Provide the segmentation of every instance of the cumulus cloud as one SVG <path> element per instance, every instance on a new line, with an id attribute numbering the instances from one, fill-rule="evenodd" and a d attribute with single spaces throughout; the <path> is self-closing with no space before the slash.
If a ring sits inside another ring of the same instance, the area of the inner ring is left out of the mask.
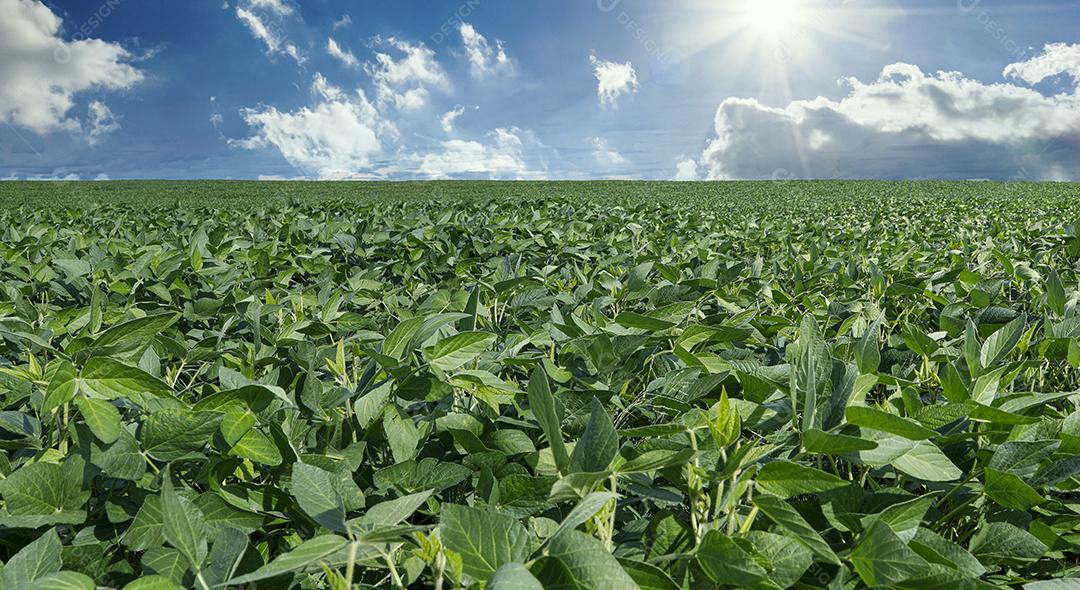
<path id="1" fill-rule="evenodd" d="M 429 94 L 426 85 L 444 87 L 448 86 L 448 78 L 436 60 L 434 51 L 421 44 L 414 45 L 409 42 L 390 37 L 384 44 L 401 55 L 397 58 L 385 52 L 375 52 L 375 62 L 365 64 L 365 68 L 375 84 L 377 101 L 380 106 L 393 105 L 401 110 L 411 110 L 423 107 L 427 102 Z"/>
<path id="2" fill-rule="evenodd" d="M 344 49 L 332 38 L 328 38 L 327 45 L 327 51 L 329 55 L 340 61 L 347 67 L 354 68 L 359 66 L 359 62 L 352 52 Z"/>
<path id="3" fill-rule="evenodd" d="M 264 43 L 268 55 L 283 54 L 288 55 L 298 64 L 303 64 L 305 59 L 294 44 L 288 41 L 268 26 L 266 21 L 257 14 L 253 9 L 278 5 L 280 2 L 268 0 L 252 0 L 247 7 L 236 7 L 236 16 L 248 29 L 254 38 Z M 272 10 L 275 14 L 291 14 L 291 8 L 289 13 L 282 13 Z"/>
<path id="4" fill-rule="evenodd" d="M 628 163 L 626 158 L 619 152 L 611 147 L 605 138 L 593 137 L 590 140 L 594 160 L 601 166 L 607 168 L 622 166 Z"/>
<path id="5" fill-rule="evenodd" d="M 506 52 L 502 40 L 496 40 L 494 48 L 489 44 L 486 38 L 482 35 L 469 23 L 461 23 L 459 29 L 470 65 L 473 77 L 481 78 L 499 70 L 505 70 L 511 68 L 511 61 Z"/>
<path id="6" fill-rule="evenodd" d="M 144 74 L 130 64 L 132 55 L 120 45 L 96 39 L 65 40 L 61 35 L 62 20 L 39 0 L 0 0 L 0 88 L 0 120 L 41 134 L 57 131 L 81 132 L 85 123 L 68 115 L 76 105 L 77 94 L 89 91 L 130 89 L 143 80 Z M 96 100 L 97 107 L 89 106 L 90 120 L 86 122 L 93 131 L 95 114 L 108 107 Z"/>
<path id="7" fill-rule="evenodd" d="M 102 137 L 119 129 L 120 125 L 117 121 L 115 116 L 108 106 L 102 102 L 94 100 L 89 105 L 89 112 L 87 140 L 92 144 L 97 143 Z"/>
<path id="8" fill-rule="evenodd" d="M 455 108 L 443 114 L 440 118 L 440 123 L 444 132 L 448 134 L 453 133 L 457 119 L 464 114 L 466 108 L 462 105 L 457 105 Z M 478 107 L 474 107 L 474 109 L 478 109 Z"/>
<path id="9" fill-rule="evenodd" d="M 615 105 L 621 95 L 636 93 L 639 87 L 636 73 L 631 62 L 620 63 L 602 60 L 591 54 L 590 62 L 594 68 L 594 74 L 598 82 L 598 95 L 601 105 Z"/>
<path id="10" fill-rule="evenodd" d="M 1080 92 L 1046 96 L 1033 89 L 1008 83 L 984 83 L 955 72 L 925 73 L 914 65 L 898 63 L 886 66 L 876 80 L 865 82 L 852 78 L 843 81 L 847 95 L 836 101 L 822 97 L 793 102 L 782 108 L 768 107 L 753 99 L 728 98 L 720 104 L 715 119 L 715 136 L 700 159 L 710 179 L 832 177 L 855 178 L 901 178 L 924 177 L 967 178 L 1047 178 L 1076 177 L 1074 162 L 1080 154 Z M 1077 61 L 1071 58 L 1077 46 L 1049 45 L 1041 56 L 1006 67 L 1005 74 L 1033 83 L 1058 74 L 1075 76 Z"/>
<path id="11" fill-rule="evenodd" d="M 419 174 L 430 178 L 475 177 L 497 179 L 503 178 L 518 179 L 543 178 L 543 172 L 532 170 L 526 160 L 526 139 L 534 143 L 533 138 L 526 138 L 522 130 L 515 128 L 497 128 L 488 135 L 486 142 L 459 140 L 450 140 L 441 143 L 441 150 L 421 156 L 416 170 Z"/>
<path id="12" fill-rule="evenodd" d="M 1042 54 L 1025 62 L 1011 64 L 1004 69 L 1004 77 L 1013 77 L 1030 84 L 1036 84 L 1048 78 L 1064 74 L 1072 77 L 1074 81 L 1080 81 L 1080 44 L 1071 45 L 1063 43 L 1047 44 Z"/>
<path id="13" fill-rule="evenodd" d="M 337 179 L 369 176 L 373 157 L 380 153 L 383 137 L 392 136 L 397 132 L 392 125 L 383 120 L 361 90 L 351 95 L 332 85 L 320 74 L 316 74 L 312 87 L 316 100 L 315 105 L 290 112 L 282 112 L 273 107 L 245 109 L 241 112 L 243 119 L 256 132 L 252 137 L 231 143 L 246 149 L 275 148 L 291 165 L 320 178 Z"/>
<path id="14" fill-rule="evenodd" d="M 676 168 L 676 174 L 673 180 L 680 181 L 693 181 L 701 179 L 698 169 L 698 162 L 690 158 L 686 158 L 679 161 Z"/>

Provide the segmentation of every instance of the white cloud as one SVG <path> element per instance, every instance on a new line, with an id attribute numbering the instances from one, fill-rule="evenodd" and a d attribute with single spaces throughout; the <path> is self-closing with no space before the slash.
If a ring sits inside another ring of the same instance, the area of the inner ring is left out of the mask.
<path id="1" fill-rule="evenodd" d="M 593 159 L 600 165 L 607 168 L 622 166 L 628 163 L 626 158 L 619 152 L 610 146 L 606 139 L 598 137 L 594 137 L 589 140 L 593 147 Z"/>
<path id="2" fill-rule="evenodd" d="M 1003 75 L 1007 77 L 1013 77 L 1031 84 L 1036 84 L 1048 78 L 1063 74 L 1071 76 L 1075 82 L 1080 80 L 1080 44 L 1071 45 L 1063 43 L 1045 45 L 1043 54 L 1025 62 L 1011 64 L 1005 68 Z"/>
<path id="3" fill-rule="evenodd" d="M 336 31 L 342 28 L 352 25 L 352 20 L 350 15 L 346 14 L 340 18 L 336 20 L 332 23 L 332 30 Z"/>
<path id="4" fill-rule="evenodd" d="M 402 40 L 388 38 L 384 44 L 402 55 L 397 59 L 387 53 L 375 52 L 375 63 L 365 63 L 365 68 L 375 84 L 377 101 L 380 106 L 392 105 L 402 110 L 413 110 L 423 107 L 427 102 L 429 94 L 425 84 L 438 87 L 446 87 L 449 79 L 436 60 L 434 51 L 421 44 L 414 45 Z"/>
<path id="5" fill-rule="evenodd" d="M 103 136 L 118 130 L 120 126 L 111 110 L 103 102 L 94 100 L 89 105 L 89 127 L 87 139 L 92 145 L 100 140 Z"/>
<path id="6" fill-rule="evenodd" d="M 498 128 L 488 134 L 488 143 L 455 139 L 442 142 L 440 151 L 421 156 L 417 170 L 419 174 L 431 178 L 470 177 L 523 179 L 530 178 L 542 178 L 545 173 L 532 170 L 526 161 L 524 132 L 516 128 Z"/>
<path id="7" fill-rule="evenodd" d="M 985 84 L 956 72 L 925 73 L 911 64 L 895 64 L 885 67 L 878 79 L 868 82 L 846 79 L 847 94 L 837 102 L 823 97 L 793 102 L 782 108 L 768 107 L 752 99 L 729 98 L 720 103 L 715 120 L 716 136 L 705 151 L 701 163 L 710 178 L 782 178 L 803 177 L 886 178 L 938 177 L 959 178 L 1058 178 L 1065 174 L 1077 177 L 1073 164 L 1080 155 L 1080 95 L 1077 91 L 1048 97 L 1030 88 L 1004 83 Z M 1052 44 L 1042 56 L 1006 68 L 1005 73 L 1034 83 L 1054 74 L 1072 74 L 1076 63 L 1068 58 L 1074 48 Z"/>
<path id="8" fill-rule="evenodd" d="M 693 181 L 701 179 L 698 169 L 698 164 L 694 159 L 686 158 L 678 162 L 676 173 L 674 180 L 679 181 Z"/>
<path id="9" fill-rule="evenodd" d="M 46 5 L 36 0 L 0 0 L 0 86 L 0 120 L 42 134 L 55 131 L 79 132 L 84 126 L 79 120 L 69 117 L 69 112 L 76 106 L 76 94 L 94 90 L 128 90 L 143 80 L 145 74 L 128 63 L 133 57 L 122 46 L 97 39 L 64 40 L 60 33 L 62 21 Z M 90 107 L 91 118 L 95 107 Z"/>
<path id="10" fill-rule="evenodd" d="M 453 133 L 456 119 L 463 115 L 465 110 L 462 105 L 458 105 L 453 109 L 443 114 L 440 119 L 440 123 L 445 133 Z"/>
<path id="11" fill-rule="evenodd" d="M 289 56 L 298 64 L 303 64 L 305 59 L 300 53 L 297 47 L 269 28 L 265 21 L 252 11 L 241 7 L 237 7 L 236 16 L 249 30 L 254 37 L 265 44 L 267 53 L 271 55 L 282 53 Z M 253 2 L 251 8 L 257 7 Z"/>
<path id="12" fill-rule="evenodd" d="M 354 68 L 359 66 L 359 62 L 355 56 L 351 51 L 345 50 L 332 38 L 328 38 L 327 45 L 327 51 L 329 55 L 337 59 L 347 66 L 347 67 Z"/>
<path id="13" fill-rule="evenodd" d="M 383 121 L 361 90 L 351 95 L 332 85 L 320 74 L 316 74 L 312 87 L 317 104 L 291 112 L 281 112 L 274 108 L 244 109 L 241 113 L 246 123 L 254 129 L 255 136 L 231 143 L 245 149 L 276 148 L 290 164 L 320 178 L 350 178 L 371 176 L 372 160 L 381 150 L 381 138 L 396 135 L 393 125 Z"/>
<path id="14" fill-rule="evenodd" d="M 481 78 L 499 70 L 505 70 L 512 67 L 511 61 L 506 52 L 502 40 L 496 40 L 494 49 L 489 43 L 486 38 L 482 35 L 469 23 L 461 23 L 459 29 L 470 65 L 473 77 Z"/>
<path id="15" fill-rule="evenodd" d="M 598 95 L 601 105 L 614 105 L 621 95 L 637 93 L 639 86 L 636 73 L 631 62 L 619 63 L 598 59 L 595 55 L 590 55 L 590 62 L 593 66 L 595 76 L 598 81 Z"/>
<path id="16" fill-rule="evenodd" d="M 249 0 L 248 4 L 251 8 L 260 9 L 264 9 L 280 16 L 287 16 L 293 14 L 294 10 L 293 7 L 287 4 L 282 0 Z"/>

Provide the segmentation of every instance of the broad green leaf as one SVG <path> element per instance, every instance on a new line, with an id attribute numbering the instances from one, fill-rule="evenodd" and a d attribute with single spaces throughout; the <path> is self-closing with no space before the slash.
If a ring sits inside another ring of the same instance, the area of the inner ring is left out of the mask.
<path id="1" fill-rule="evenodd" d="M 1026 317 L 1022 315 L 996 331 L 986 339 L 981 348 L 979 358 L 982 369 L 988 369 L 1003 361 L 1012 351 L 1016 347 L 1024 333 L 1026 321 Z"/>
<path id="2" fill-rule="evenodd" d="M 91 345 L 92 348 L 103 348 L 130 345 L 134 346 L 144 343 L 154 336 L 159 334 L 171 326 L 181 317 L 180 313 L 166 312 L 133 319 L 111 327 L 98 336 Z"/>
<path id="3" fill-rule="evenodd" d="M 82 489 L 82 461 L 76 458 L 65 461 L 62 465 L 38 462 L 17 469 L 5 479 L 0 480 L 0 495 L 5 501 L 6 509 L 10 514 L 18 516 L 57 516 L 69 511 L 78 511 L 85 505 L 91 494 Z"/>
<path id="4" fill-rule="evenodd" d="M 35 540 L 21 548 L 4 566 L 0 573 L 0 588 L 16 590 L 30 587 L 31 583 L 46 576 L 60 571 L 62 567 L 61 553 L 63 547 L 54 529 L 50 529 Z"/>
<path id="5" fill-rule="evenodd" d="M 76 399 L 76 405 L 93 434 L 102 442 L 107 444 L 115 442 L 121 434 L 121 419 L 119 411 L 109 401 L 81 396 Z"/>
<path id="6" fill-rule="evenodd" d="M 231 448 L 231 452 L 236 455 L 264 465 L 275 466 L 282 464 L 282 457 L 279 450 L 272 440 L 260 431 L 252 429 L 247 431 Z"/>
<path id="7" fill-rule="evenodd" d="M 848 485 L 848 483 L 836 476 L 817 469 L 786 461 L 772 461 L 761 468 L 755 479 L 755 485 L 760 491 L 786 499 L 797 495 L 823 492 Z"/>
<path id="8" fill-rule="evenodd" d="M 314 567 L 337 553 L 347 545 L 346 539 L 336 535 L 321 535 L 305 541 L 291 551 L 280 555 L 267 564 L 248 574 L 233 578 L 227 582 L 227 586 L 241 586 L 287 573 L 305 571 Z"/>
<path id="9" fill-rule="evenodd" d="M 713 530 L 707 533 L 696 550 L 696 559 L 698 564 L 710 579 L 717 584 L 744 587 L 752 586 L 763 579 L 767 573 L 755 559 L 732 539 L 719 531 Z"/>
<path id="10" fill-rule="evenodd" d="M 391 526 L 399 524 L 410 516 L 425 503 L 433 494 L 434 490 L 425 491 L 381 502 L 368 508 L 364 515 L 356 519 L 358 523 L 379 526 Z"/>
<path id="11" fill-rule="evenodd" d="M 971 540 L 969 550 L 984 564 L 1033 561 L 1039 558 L 1047 551 L 1047 547 L 1037 538 L 1028 532 L 1012 524 L 1005 522 L 989 522 L 980 524 Z"/>
<path id="12" fill-rule="evenodd" d="M 607 470 L 615 456 L 618 448 L 618 439 L 613 422 L 601 403 L 593 397 L 591 408 L 591 414 L 583 434 L 576 444 L 570 459 L 569 469 L 573 472 L 598 472 Z"/>
<path id="13" fill-rule="evenodd" d="M 616 559 L 597 539 L 579 531 L 571 530 L 552 540 L 547 546 L 547 555 L 536 562 L 531 568 L 532 573 L 539 579 L 545 589 L 587 589 L 614 588 L 636 589 L 637 585 Z"/>
<path id="14" fill-rule="evenodd" d="M 845 416 L 848 422 L 857 426 L 869 428 L 902 436 L 911 440 L 924 440 L 937 436 L 938 433 L 923 426 L 909 419 L 868 407 L 852 406 L 845 409 Z"/>
<path id="15" fill-rule="evenodd" d="M 162 474 L 161 498 L 160 502 L 164 536 L 168 543 L 183 554 L 191 568 L 196 571 L 200 569 L 207 554 L 207 529 L 203 514 L 194 504 L 175 492 L 168 468 Z"/>
<path id="16" fill-rule="evenodd" d="M 58 360 L 49 364 L 49 382 L 44 400 L 42 404 L 41 413 L 47 415 L 72 400 L 77 392 L 78 386 L 77 372 L 73 364 L 66 360 Z"/>
<path id="17" fill-rule="evenodd" d="M 496 335 L 485 332 L 463 332 L 441 340 L 424 354 L 431 365 L 448 372 L 452 371 L 475 359 L 480 354 L 489 349 L 490 345 L 496 339 Z"/>
<path id="18" fill-rule="evenodd" d="M 511 563 L 503 564 L 492 576 L 485 587 L 491 590 L 544 590 L 544 586 L 539 582 L 525 566 L 520 563 Z"/>
<path id="19" fill-rule="evenodd" d="M 119 398 L 133 398 L 138 395 L 149 394 L 160 397 L 171 398 L 173 394 L 168 384 L 140 369 L 106 357 L 94 357 L 87 362 L 79 379 L 80 388 L 88 394 L 107 400 Z"/>
<path id="20" fill-rule="evenodd" d="M 1028 510 L 1046 500 L 1034 489 L 1017 476 L 1011 473 L 998 471 L 988 467 L 985 471 L 984 492 L 996 502 L 1006 508 L 1014 510 Z"/>
<path id="21" fill-rule="evenodd" d="M 618 498 L 616 494 L 609 492 L 593 492 L 581 500 L 560 523 L 559 527 L 551 537 L 555 537 L 570 530 L 573 530 L 590 519 L 606 505 Z"/>
<path id="22" fill-rule="evenodd" d="M 927 481 L 939 482 L 954 481 L 962 476 L 963 472 L 958 468 L 932 442 L 923 440 L 918 442 L 909 450 L 893 461 L 893 467 L 913 477 Z"/>
<path id="23" fill-rule="evenodd" d="M 927 570 L 928 564 L 920 555 L 908 547 L 890 528 L 885 522 L 875 521 L 862 535 L 852 550 L 850 558 L 855 570 L 863 581 L 870 586 L 895 584 L 921 575 Z"/>
<path id="24" fill-rule="evenodd" d="M 464 573 L 475 580 L 487 580 L 501 567 L 508 563 L 523 562 L 531 551 L 532 542 L 529 533 L 518 520 L 495 511 L 452 504 L 443 504 L 439 528 L 441 539 L 446 547 L 462 556 Z"/>
<path id="25" fill-rule="evenodd" d="M 143 576 L 125 585 L 122 590 L 183 590 L 183 586 L 167 577 L 159 575 Z"/>
<path id="26" fill-rule="evenodd" d="M 192 453 L 201 452 L 213 434 L 219 429 L 223 416 L 221 412 L 203 411 L 198 412 L 182 409 L 163 409 L 150 414 L 141 428 L 141 436 L 143 448 L 151 457 L 161 461 L 171 461 Z"/>
<path id="27" fill-rule="evenodd" d="M 26 588 L 29 590 L 94 590 L 96 586 L 93 579 L 82 573 L 71 571 L 60 571 L 38 578 Z"/>
<path id="28" fill-rule="evenodd" d="M 344 501 L 334 485 L 334 474 L 314 466 L 303 463 L 295 463 L 292 468 L 292 476 L 289 491 L 295 497 L 300 508 L 317 523 L 335 532 L 346 532 Z"/>
<path id="29" fill-rule="evenodd" d="M 814 529 L 798 511 L 785 501 L 773 496 L 757 496 L 752 500 L 755 506 L 779 527 L 790 534 L 819 558 L 827 563 L 840 564 L 839 558 L 818 532 Z"/>
<path id="30" fill-rule="evenodd" d="M 877 442 L 859 437 L 828 433 L 817 429 L 812 429 L 802 433 L 802 443 L 807 452 L 826 454 L 840 454 L 859 451 L 870 450 L 877 448 Z"/>
<path id="31" fill-rule="evenodd" d="M 570 464 L 569 457 L 566 450 L 561 429 L 561 420 L 557 412 L 554 399 L 549 386 L 547 375 L 543 368 L 538 367 L 531 374 L 528 386 L 528 396 L 529 406 L 547 438 L 553 454 L 556 465 L 560 473 L 567 474 Z"/>

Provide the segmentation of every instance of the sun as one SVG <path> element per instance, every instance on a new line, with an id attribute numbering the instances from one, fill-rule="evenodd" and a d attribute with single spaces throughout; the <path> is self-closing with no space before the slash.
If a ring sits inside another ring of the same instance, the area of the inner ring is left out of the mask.
<path id="1" fill-rule="evenodd" d="M 741 13 L 742 25 L 762 36 L 780 37 L 790 33 L 805 21 L 806 16 L 801 0 L 748 0 L 744 3 Z"/>

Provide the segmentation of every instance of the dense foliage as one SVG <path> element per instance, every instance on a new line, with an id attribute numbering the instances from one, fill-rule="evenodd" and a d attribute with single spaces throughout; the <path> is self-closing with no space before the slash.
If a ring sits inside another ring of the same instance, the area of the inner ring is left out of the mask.
<path id="1" fill-rule="evenodd" d="M 738 185 L 516 184 L 83 184 L 3 184 L 0 193 L 0 589 L 233 587 L 636 588 L 1075 588 L 1080 544 L 1080 308 L 1080 189 L 1071 185 L 772 183 Z"/>

